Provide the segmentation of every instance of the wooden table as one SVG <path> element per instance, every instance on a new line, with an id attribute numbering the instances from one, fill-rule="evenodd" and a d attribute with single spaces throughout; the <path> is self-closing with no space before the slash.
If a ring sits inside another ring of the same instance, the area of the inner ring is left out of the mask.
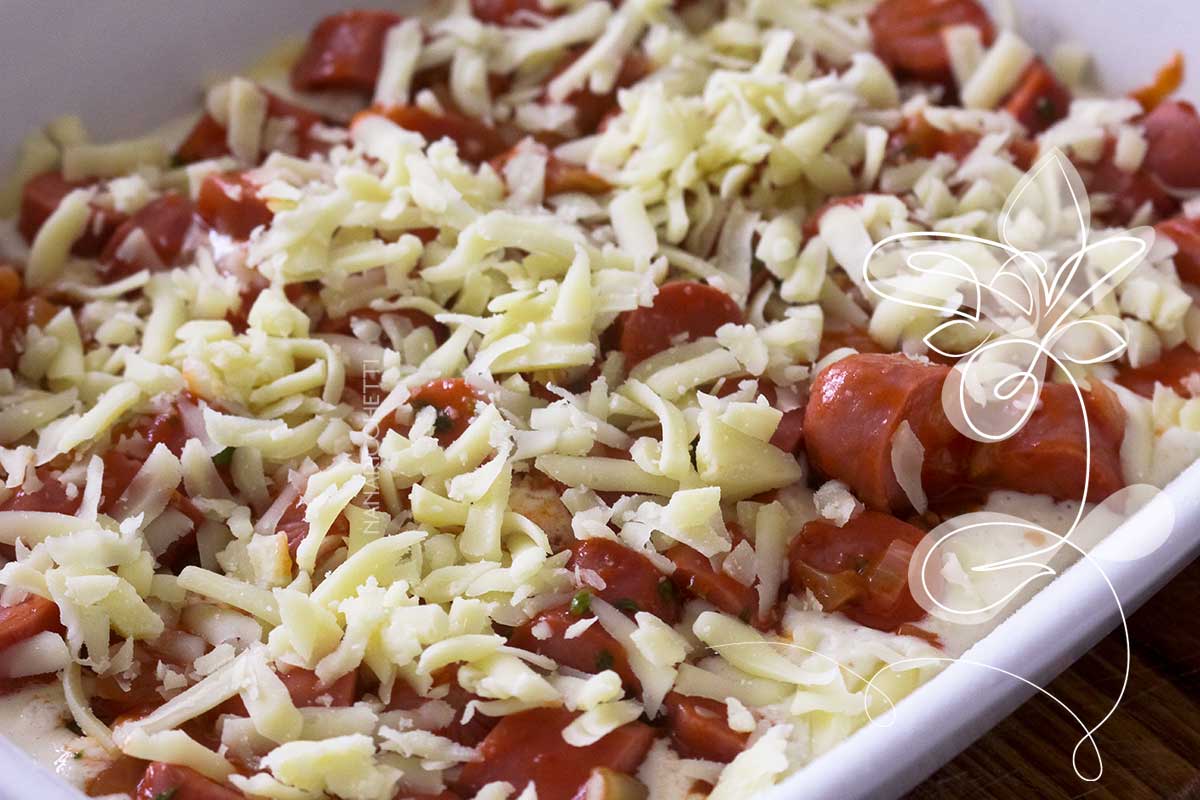
<path id="1" fill-rule="evenodd" d="M 1170 798 L 1200 798 L 1200 559 L 1187 568 L 1129 619 L 1132 654 L 1129 687 L 1117 712 L 1095 736 L 1104 760 L 1104 773 L 1097 783 L 1082 782 L 1071 769 L 1071 752 L 1081 733 L 1075 722 L 1049 698 L 1039 694 L 911 793 L 907 800 L 1007 800 L 1011 798 L 1123 800 Z M 1104 640 L 1046 688 L 1092 725 L 1106 713 L 1119 689 L 1124 663 L 1124 642 L 1118 630 Z M 1091 750 L 1085 745 L 1079 756 L 1085 772 L 1094 772 Z"/>

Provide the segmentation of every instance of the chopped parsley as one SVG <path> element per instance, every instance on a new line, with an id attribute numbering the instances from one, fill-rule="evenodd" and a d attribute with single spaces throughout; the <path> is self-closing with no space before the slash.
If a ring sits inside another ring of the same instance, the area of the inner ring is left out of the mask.
<path id="1" fill-rule="evenodd" d="M 153 800 L 171 800 L 176 794 L 179 787 L 172 787 L 170 788 L 155 794 Z"/>
<path id="2" fill-rule="evenodd" d="M 212 457 L 213 464 L 218 467 L 224 467 L 230 465 L 234 451 L 234 447 L 226 447 Z"/>
<path id="3" fill-rule="evenodd" d="M 614 664 L 614 659 L 610 652 L 606 650 L 604 650 L 597 656 L 596 665 L 598 671 L 604 671 L 612 668 Z"/>
<path id="4" fill-rule="evenodd" d="M 582 617 L 590 611 L 591 594 L 588 590 L 584 590 L 577 593 L 570 602 L 569 610 L 572 615 Z"/>
<path id="5" fill-rule="evenodd" d="M 657 591 L 662 598 L 667 601 L 674 601 L 677 597 L 674 583 L 668 578 L 661 579 L 657 586 Z"/>
<path id="6" fill-rule="evenodd" d="M 453 429 L 455 423 L 451 415 L 444 411 L 438 411 L 433 425 L 435 433 L 439 434 L 448 433 Z"/>
<path id="7" fill-rule="evenodd" d="M 637 612 L 641 610 L 637 602 L 628 598 L 622 598 L 615 603 L 616 607 L 624 611 L 631 612 Z"/>
<path id="8" fill-rule="evenodd" d="M 1047 96 L 1041 96 L 1035 101 L 1034 110 L 1039 119 L 1045 122 L 1052 122 L 1057 118 L 1058 110 L 1054 102 Z"/>

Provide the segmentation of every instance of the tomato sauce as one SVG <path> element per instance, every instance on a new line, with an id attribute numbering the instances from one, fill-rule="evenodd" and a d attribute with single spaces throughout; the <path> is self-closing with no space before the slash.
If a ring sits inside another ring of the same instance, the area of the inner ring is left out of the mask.
<path id="1" fill-rule="evenodd" d="M 839 527 L 822 520 L 809 521 L 789 547 L 789 573 L 793 592 L 802 586 L 813 592 L 826 612 L 840 611 L 861 624 L 881 630 L 890 631 L 925 617 L 925 612 L 913 598 L 907 584 L 909 562 L 915 548 L 925 535 L 924 531 L 887 514 L 866 511 Z"/>
<path id="2" fill-rule="evenodd" d="M 527 711 L 504 717 L 480 745 L 481 760 L 467 763 L 452 788 L 469 796 L 488 783 L 502 781 L 509 783 L 520 793 L 530 781 L 536 784 L 539 800 L 572 800 L 587 780 L 593 768 L 606 767 L 618 773 L 633 773 L 643 760 L 655 737 L 654 729 L 640 722 L 626 724 L 586 747 L 573 747 L 562 739 L 562 730 L 579 714 L 556 708 L 546 708 Z"/>

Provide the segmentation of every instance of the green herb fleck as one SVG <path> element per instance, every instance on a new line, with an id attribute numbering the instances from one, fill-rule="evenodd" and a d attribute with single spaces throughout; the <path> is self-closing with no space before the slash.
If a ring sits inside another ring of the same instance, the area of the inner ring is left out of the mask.
<path id="1" fill-rule="evenodd" d="M 616 607 L 624 611 L 636 613 L 641 610 L 637 602 L 628 598 L 622 598 L 615 603 Z"/>
<path id="2" fill-rule="evenodd" d="M 1045 122 L 1053 122 L 1057 116 L 1057 108 L 1049 96 L 1041 96 L 1035 101 L 1034 110 L 1039 119 Z"/>
<path id="3" fill-rule="evenodd" d="M 433 427 L 436 434 L 441 434 L 450 432 L 453 428 L 455 423 L 450 414 L 444 411 L 439 411 L 436 416 L 434 422 Z"/>
<path id="4" fill-rule="evenodd" d="M 212 457 L 213 464 L 218 467 L 227 467 L 231 462 L 234 451 L 234 447 L 227 447 L 222 450 Z"/>
<path id="5" fill-rule="evenodd" d="M 612 668 L 614 664 L 614 659 L 610 652 L 604 649 L 598 656 L 596 660 L 596 666 L 598 671 L 604 671 Z"/>
<path id="6" fill-rule="evenodd" d="M 588 590 L 584 590 L 577 593 L 572 599 L 570 603 L 569 610 L 572 615 L 582 617 L 590 611 L 591 594 Z"/>
<path id="7" fill-rule="evenodd" d="M 155 793 L 153 800 L 171 800 L 176 794 L 178 790 L 178 787 L 172 787 L 161 792 Z"/>
<path id="8" fill-rule="evenodd" d="M 674 584 L 670 579 L 664 578 L 658 582 L 657 590 L 660 597 L 669 602 L 675 601 L 677 597 L 676 590 Z"/>

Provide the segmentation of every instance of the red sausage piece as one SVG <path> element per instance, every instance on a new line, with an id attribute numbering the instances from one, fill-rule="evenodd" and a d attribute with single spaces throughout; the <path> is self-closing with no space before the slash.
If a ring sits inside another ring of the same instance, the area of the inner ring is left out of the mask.
<path id="1" fill-rule="evenodd" d="M 978 445 L 973 453 L 970 466 L 971 483 L 981 486 L 1037 494 L 1047 494 L 1059 500 L 1079 500 L 1082 496 L 1089 460 L 1081 408 L 1074 387 L 1064 384 L 1048 384 L 1042 387 L 1039 407 L 1019 431 L 1004 441 Z M 1090 481 L 1087 496 L 1088 501 L 1101 501 L 1124 486 L 1120 449 L 1125 427 L 1125 414 L 1114 394 L 1099 383 L 1094 389 L 1083 394 L 1090 426 Z"/>
<path id="2" fill-rule="evenodd" d="M 508 144 L 498 131 L 482 121 L 456 112 L 446 110 L 439 114 L 432 113 L 418 106 L 407 105 L 384 108 L 374 107 L 358 114 L 355 121 L 365 115 L 377 115 L 384 116 L 400 127 L 419 133 L 430 143 L 446 138 L 453 140 L 457 144 L 460 155 L 469 162 L 480 163 L 499 155 L 507 149 Z"/>
<path id="3" fill-rule="evenodd" d="M 276 531 L 286 533 L 290 553 L 294 558 L 300 544 L 309 532 L 309 522 L 305 519 L 306 507 L 302 496 L 298 496 L 284 511 L 276 525 Z M 349 533 L 349 523 L 344 514 L 339 514 L 335 519 L 326 535 L 325 542 L 340 541 Z M 323 542 L 322 552 L 326 551 Z"/>
<path id="4" fill-rule="evenodd" d="M 217 173 L 207 176 L 202 183 L 197 198 L 197 213 L 212 229 L 236 239 L 245 240 L 255 228 L 269 224 L 274 216 L 265 202 L 258 194 L 259 187 L 243 173 Z"/>
<path id="5" fill-rule="evenodd" d="M 427 406 L 433 406 L 438 413 L 433 429 L 443 447 L 447 446 L 459 437 L 467 428 L 475 415 L 476 404 L 482 399 L 462 378 L 434 380 L 417 388 L 411 396 L 410 401 L 414 409 L 418 410 Z"/>
<path id="6" fill-rule="evenodd" d="M 679 619 L 679 608 L 669 579 L 644 556 L 620 543 L 608 539 L 594 538 L 585 540 L 576 547 L 568 567 L 595 572 L 606 585 L 602 590 L 592 589 L 601 599 L 627 612 L 646 611 L 672 624 Z"/>
<path id="7" fill-rule="evenodd" d="M 994 38 L 994 29 L 986 11 L 974 0 L 882 0 L 870 14 L 867 21 L 872 34 L 874 53 L 895 71 L 922 81 L 947 82 L 952 78 L 949 57 L 943 38 L 943 29 L 958 25 L 972 25 L 979 28 L 984 45 L 990 45 Z"/>
<path id="8" fill-rule="evenodd" d="M 58 172 L 48 172 L 31 178 L 23 188 L 17 229 L 30 244 L 46 220 L 57 208 L 63 198 L 73 190 L 91 185 L 88 181 L 67 182 Z M 125 214 L 92 204 L 90 217 L 84 232 L 72 247 L 72 253 L 80 257 L 89 258 L 98 256 L 114 232 L 126 219 Z"/>
<path id="9" fill-rule="evenodd" d="M 1019 121 L 1031 133 L 1041 132 L 1067 115 L 1072 97 L 1069 92 L 1039 58 L 1027 68 L 1016 88 L 1003 104 L 1003 108 Z"/>
<path id="10" fill-rule="evenodd" d="M 917 362 L 899 354 L 858 354 L 839 360 L 822 371 L 813 382 L 804 420 L 805 442 L 810 463 L 826 476 L 844 481 L 867 506 L 879 510 L 903 510 L 910 505 L 894 474 L 891 461 L 893 438 L 902 423 L 907 421 L 926 451 L 921 483 L 929 497 L 938 497 L 961 483 L 970 441 L 953 428 L 943 409 L 941 399 L 942 385 L 949 371 L 948 367 Z"/>
<path id="11" fill-rule="evenodd" d="M 136 800 L 242 800 L 245 796 L 240 792 L 218 783 L 187 767 L 159 762 L 155 762 L 150 764 L 137 787 L 135 796 Z"/>
<path id="12" fill-rule="evenodd" d="M 357 686 L 356 672 L 352 671 L 338 678 L 328 685 L 322 685 L 315 672 L 301 668 L 294 668 L 284 672 L 277 673 L 287 688 L 293 702 L 298 707 L 326 706 L 331 707 L 347 707 L 355 703 Z"/>
<path id="13" fill-rule="evenodd" d="M 651 306 L 639 308 L 623 313 L 620 319 L 620 348 L 625 355 L 627 368 L 631 368 L 651 356 L 681 342 L 714 335 L 717 329 L 727 323 L 743 324 L 744 320 L 742 310 L 732 298 L 722 291 L 706 284 L 688 281 L 680 281 L 662 285 Z"/>
<path id="14" fill-rule="evenodd" d="M 180 255 L 193 219 L 191 203 L 181 195 L 169 193 L 146 205 L 115 231 L 100 257 L 99 275 L 105 280 L 111 282 L 145 269 L 155 270 L 171 266 Z M 126 243 L 135 232 L 140 232 L 144 239 L 141 245 Z"/>
<path id="15" fill-rule="evenodd" d="M 574 127 L 580 136 L 593 133 L 602 126 L 603 121 L 618 108 L 617 94 L 620 89 L 628 87 L 638 82 L 652 71 L 652 64 L 643 57 L 635 53 L 631 53 L 623 60 L 612 90 L 602 95 L 594 93 L 587 87 L 578 89 L 567 96 L 563 102 L 575 107 Z M 547 85 L 556 77 L 568 68 L 585 51 L 579 48 L 564 59 L 546 81 Z"/>
<path id="16" fill-rule="evenodd" d="M 840 611 L 860 624 L 886 631 L 894 630 L 904 623 L 917 621 L 925 616 L 925 612 L 914 600 L 907 586 L 908 566 L 913 551 L 924 535 L 923 531 L 888 514 L 866 511 L 839 527 L 821 520 L 809 521 L 791 544 L 789 556 L 789 571 L 793 593 L 804 587 L 812 591 L 826 612 Z"/>
<path id="17" fill-rule="evenodd" d="M 532 19 L 535 15 L 540 17 L 553 16 L 557 13 L 544 8 L 538 0 L 471 0 L 471 7 L 473 15 L 481 21 L 492 24 L 506 26 L 511 26 L 519 24 L 524 16 Z"/>
<path id="18" fill-rule="evenodd" d="M 390 12 L 369 10 L 349 10 L 330 15 L 319 22 L 310 34 L 306 47 L 293 67 L 291 78 L 292 87 L 300 91 L 342 90 L 368 92 L 373 91 L 382 60 L 384 41 L 388 29 L 400 21 L 401 17 Z"/>
<path id="19" fill-rule="evenodd" d="M 1174 262 L 1178 275 L 1182 281 L 1200 286 L 1200 219 L 1179 215 L 1158 223 L 1155 227 L 1156 232 L 1173 240 L 1177 247 Z"/>
<path id="20" fill-rule="evenodd" d="M 708 698 L 688 696 L 671 691 L 664 699 L 668 728 L 675 749 L 682 757 L 729 763 L 745 748 L 749 734 L 735 731 L 729 727 L 727 720 L 727 708 L 725 704 Z"/>
<path id="21" fill-rule="evenodd" d="M 674 563 L 676 568 L 671 577 L 675 585 L 680 591 L 707 601 L 721 610 L 761 629 L 767 629 L 773 625 L 774 619 L 761 617 L 758 613 L 759 596 L 756 590 L 744 584 L 727 574 L 714 570 L 711 561 L 701 553 L 690 547 L 681 544 L 673 547 L 665 552 L 666 557 Z"/>
<path id="22" fill-rule="evenodd" d="M 576 638 L 565 639 L 566 629 L 587 617 L 571 612 L 571 603 L 542 612 L 513 631 L 510 642 L 513 646 L 543 655 L 579 671 L 595 674 L 610 669 L 618 674 L 627 688 L 635 692 L 640 691 L 640 684 L 630 665 L 624 648 L 597 622 L 593 623 Z M 540 628 L 543 623 L 550 631 L 549 638 L 539 639 L 534 633 L 534 628 Z"/>
<path id="23" fill-rule="evenodd" d="M 267 118 L 273 120 L 282 120 L 288 122 L 295 137 L 296 153 L 305 158 L 315 153 L 323 153 L 329 149 L 328 143 L 312 135 L 312 128 L 323 121 L 321 116 L 307 109 L 284 100 L 270 92 L 264 92 L 267 96 Z M 216 119 L 206 113 L 198 121 L 178 148 L 175 154 L 176 160 L 185 164 L 197 161 L 216 158 L 230 154 L 227 142 L 227 131 Z"/>
<path id="24" fill-rule="evenodd" d="M 1116 380 L 1121 385 L 1147 398 L 1153 398 L 1155 384 L 1160 383 L 1185 397 L 1200 394 L 1192 389 L 1196 386 L 1200 386 L 1200 354 L 1193 350 L 1186 344 L 1181 344 L 1176 347 L 1163 353 L 1157 361 L 1137 368 L 1123 367 L 1120 371 Z"/>
<path id="25" fill-rule="evenodd" d="M 10 606 L 0 607 L 0 651 L 47 631 L 61 630 L 58 607 L 54 602 L 35 595 L 31 595 L 21 602 Z"/>
<path id="26" fill-rule="evenodd" d="M 535 783 L 539 800 L 571 800 L 586 782 L 593 768 L 604 767 L 620 773 L 633 773 L 644 758 L 655 737 L 654 728 L 636 721 L 622 726 L 591 745 L 582 748 L 569 745 L 562 737 L 562 731 L 579 714 L 556 708 L 541 708 L 504 717 L 480 746 L 481 759 L 465 765 L 453 789 L 469 797 L 489 782 L 508 781 L 519 793 L 531 782 Z"/>
<path id="27" fill-rule="evenodd" d="M 546 161 L 544 179 L 544 195 L 549 196 L 570 192 L 598 195 L 609 191 L 612 187 L 604 179 L 588 171 L 585 167 L 563 161 L 552 153 L 546 151 Z M 517 148 L 512 148 L 489 161 L 496 172 L 502 174 L 506 164 L 515 154 Z"/>
<path id="28" fill-rule="evenodd" d="M 1142 120 L 1148 147 L 1143 165 L 1169 187 L 1180 189 L 1191 189 L 1200 188 L 1200 154 L 1197 150 L 1197 144 L 1200 140 L 1200 117 L 1192 104 L 1185 101 L 1168 101 L 1159 105 Z"/>

